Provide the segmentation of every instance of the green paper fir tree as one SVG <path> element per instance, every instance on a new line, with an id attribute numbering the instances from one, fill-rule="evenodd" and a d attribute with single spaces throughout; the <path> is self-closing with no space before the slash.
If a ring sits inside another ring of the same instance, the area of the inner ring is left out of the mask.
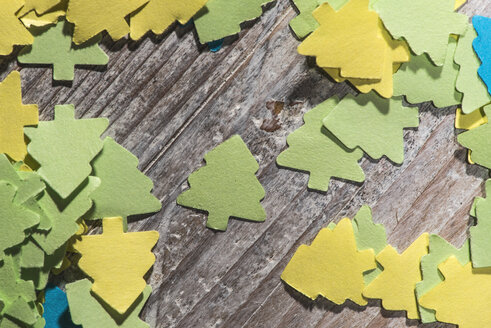
<path id="1" fill-rule="evenodd" d="M 346 146 L 351 149 L 358 147 L 362 148 L 371 158 L 378 159 L 385 155 L 392 161 L 397 164 L 402 164 L 404 157 L 404 148 L 403 129 L 409 127 L 417 127 L 419 123 L 418 108 L 414 107 L 404 107 L 401 98 L 396 98 L 386 99 L 379 96 L 372 92 L 365 94 L 361 94 L 356 97 L 348 95 L 343 99 L 340 102 L 323 121 L 324 126 Z"/>
<path id="2" fill-rule="evenodd" d="M 31 32 L 34 36 L 34 43 L 22 49 L 18 57 L 18 61 L 23 64 L 47 64 L 53 66 L 53 79 L 71 81 L 74 79 L 74 69 L 76 65 L 106 65 L 108 62 L 108 57 L 102 49 L 98 45 L 101 39 L 100 36 L 94 38 L 81 45 L 76 45 L 72 43 L 73 25 L 61 19 L 57 24 L 46 29 L 37 27 L 31 28 Z"/>
<path id="3" fill-rule="evenodd" d="M 208 0 L 207 4 L 194 16 L 194 21 L 199 40 L 203 44 L 222 39 L 226 37 L 239 33 L 241 29 L 240 24 L 246 21 L 254 19 L 262 15 L 262 6 L 273 0 Z"/>
<path id="4" fill-rule="evenodd" d="M 101 184 L 90 196 L 95 205 L 85 218 L 88 219 L 101 219 L 105 217 L 128 216 L 156 212 L 161 209 L 161 203 L 156 197 L 151 194 L 153 184 L 152 180 L 138 170 L 138 159 L 127 150 L 111 138 L 107 137 L 104 141 L 104 145 L 102 151 L 92 162 L 93 170 L 92 174 L 101 180 Z"/>
<path id="5" fill-rule="evenodd" d="M 491 169 L 491 127 L 490 122 L 482 125 L 462 133 L 458 135 L 457 140 L 462 146 L 467 148 L 471 150 L 471 160 L 476 163 L 489 169 Z M 491 105 L 489 105 L 484 108 L 484 111 L 487 117 L 491 117 Z"/>
<path id="6" fill-rule="evenodd" d="M 188 177 L 190 189 L 182 193 L 177 200 L 178 204 L 208 212 L 207 228 L 225 231 L 227 228 L 229 217 L 239 218 L 254 221 L 265 221 L 266 214 L 260 203 L 266 193 L 255 175 L 259 167 L 257 163 L 240 136 L 235 135 L 205 155 L 204 159 L 207 165 L 199 169 Z"/>
<path id="7" fill-rule="evenodd" d="M 0 181 L 0 260 L 4 257 L 4 251 L 8 248 L 13 247 L 22 243 L 26 237 L 26 230 L 33 227 L 39 223 L 39 216 L 33 212 L 26 209 L 21 206 L 14 203 L 14 199 L 16 192 L 15 188 L 11 185 L 4 181 Z"/>
<path id="8" fill-rule="evenodd" d="M 31 141 L 28 146 L 28 153 L 39 163 L 40 167 L 37 172 L 53 190 L 64 199 L 68 197 L 78 187 L 84 182 L 92 170 L 90 163 L 97 154 L 102 150 L 103 142 L 99 137 L 106 129 L 108 125 L 108 120 L 104 118 L 86 119 L 75 120 L 75 110 L 73 105 L 60 105 L 55 107 L 55 120 L 40 122 L 37 128 L 25 128 L 25 133 Z"/>
<path id="9" fill-rule="evenodd" d="M 322 191 L 327 191 L 331 177 L 337 177 L 343 179 L 361 182 L 365 179 L 364 172 L 358 164 L 363 155 L 362 150 L 358 148 L 354 149 L 349 149 L 336 139 L 322 124 L 322 119 L 328 115 L 338 104 L 338 98 L 334 97 L 327 100 L 311 110 L 304 115 L 304 125 L 289 135 L 287 141 L 289 148 L 284 151 L 278 156 L 277 161 L 278 165 L 303 171 L 307 171 L 310 175 L 308 185 L 309 188 Z"/>

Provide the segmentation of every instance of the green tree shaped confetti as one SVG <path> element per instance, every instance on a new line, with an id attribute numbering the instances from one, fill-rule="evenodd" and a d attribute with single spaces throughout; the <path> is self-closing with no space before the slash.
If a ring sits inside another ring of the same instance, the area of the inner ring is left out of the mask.
<path id="1" fill-rule="evenodd" d="M 106 65 L 108 62 L 108 57 L 98 45 L 102 37 L 96 37 L 81 45 L 77 46 L 72 43 L 73 25 L 60 19 L 57 24 L 48 28 L 32 28 L 31 32 L 34 36 L 34 43 L 30 46 L 25 47 L 20 53 L 18 57 L 19 62 L 25 64 L 47 64 L 53 66 L 53 80 L 65 80 L 72 81 L 74 78 L 74 69 L 76 65 Z"/>
<path id="2" fill-rule="evenodd" d="M 85 180 L 92 170 L 90 163 L 95 156 L 100 152 L 103 146 L 100 136 L 108 126 L 108 120 L 104 118 L 86 119 L 75 120 L 73 105 L 55 106 L 55 120 L 40 122 L 37 128 L 26 128 L 25 132 L 31 141 L 28 147 L 29 154 L 41 165 L 38 172 L 52 189 L 57 192 L 62 198 L 66 198 Z"/>
<path id="3" fill-rule="evenodd" d="M 460 104 L 462 100 L 462 94 L 455 89 L 458 73 L 459 75 L 459 67 L 454 61 L 454 56 L 457 45 L 457 41 L 453 38 L 450 38 L 446 57 L 443 66 L 435 66 L 425 54 L 418 56 L 411 55 L 410 61 L 402 65 L 398 72 L 394 74 L 394 96 L 406 96 L 406 100 L 410 103 L 414 104 L 428 101 L 432 101 L 435 107 L 441 108 Z"/>
<path id="4" fill-rule="evenodd" d="M 429 2 L 426 0 L 377 0 L 373 5 L 374 9 L 378 12 L 385 26 L 395 39 L 403 37 L 416 55 L 421 55 L 426 52 L 435 64 L 439 66 L 444 64 L 447 52 L 447 47 L 450 33 L 460 35 L 465 33 L 468 22 L 468 16 L 454 12 L 455 0 L 433 0 Z"/>
<path id="5" fill-rule="evenodd" d="M 204 159 L 207 165 L 199 169 L 188 177 L 190 189 L 182 193 L 177 199 L 178 204 L 208 212 L 207 227 L 218 230 L 226 230 L 228 224 L 229 216 L 254 221 L 264 221 L 267 215 L 260 203 L 266 193 L 255 175 L 259 166 L 240 136 L 235 135 L 205 155 Z"/>
<path id="6" fill-rule="evenodd" d="M 438 269 L 438 265 L 442 263 L 451 256 L 455 256 L 462 265 L 466 264 L 470 261 L 469 240 L 466 240 L 461 248 L 459 249 L 450 244 L 443 238 L 435 234 L 431 234 L 429 237 L 429 253 L 423 256 L 421 260 L 422 281 L 418 282 L 415 290 L 417 298 L 420 298 L 443 281 L 443 278 Z M 435 317 L 435 311 L 432 309 L 428 309 L 418 304 L 420 316 L 423 323 L 428 323 L 437 321 Z"/>
<path id="7" fill-rule="evenodd" d="M 487 198 L 476 197 L 472 207 L 471 214 L 477 218 L 477 225 L 470 227 L 470 241 L 472 264 L 474 268 L 482 268 L 491 266 L 491 256 L 489 252 L 491 248 L 491 240 L 489 237 L 491 233 L 491 200 L 488 195 L 491 195 L 491 179 L 486 181 L 486 194 Z"/>
<path id="8" fill-rule="evenodd" d="M 4 181 L 0 181 L 0 231 L 3 231 L 0 235 L 0 259 L 3 258 L 5 249 L 21 244 L 26 237 L 26 230 L 33 227 L 39 223 L 39 216 L 36 214 L 14 203 L 14 199 L 16 191 L 13 186 Z"/>
<path id="9" fill-rule="evenodd" d="M 82 325 L 85 328 L 149 328 L 149 325 L 142 321 L 138 316 L 151 293 L 151 288 L 148 284 L 140 296 L 135 306 L 131 308 L 128 312 L 122 315 L 96 299 L 91 292 L 92 284 L 88 279 L 84 279 L 66 285 L 66 290 L 72 321 L 76 324 Z"/>
<path id="10" fill-rule="evenodd" d="M 205 6 L 198 12 L 194 18 L 195 25 L 199 39 L 202 44 L 217 40 L 239 33 L 241 29 L 239 25 L 243 22 L 257 18 L 262 15 L 262 6 L 273 0 L 208 0 Z"/>
<path id="11" fill-rule="evenodd" d="M 491 125 L 488 123 L 482 125 L 462 133 L 458 135 L 457 140 L 462 146 L 467 148 L 471 150 L 471 154 L 470 157 L 473 162 L 488 168 L 491 168 L 491 145 L 488 143 L 491 138 Z M 484 108 L 484 111 L 487 117 L 491 117 L 491 105 L 489 105 Z"/>
<path id="12" fill-rule="evenodd" d="M 48 255 L 52 255 L 59 249 L 64 246 L 72 236 L 76 233 L 79 228 L 78 224 L 79 220 L 92 206 L 92 202 L 89 196 L 100 184 L 100 180 L 95 177 L 89 177 L 87 181 L 79 187 L 76 194 L 69 199 L 64 201 L 52 196 L 46 192 L 39 201 L 39 203 L 44 212 L 49 216 L 52 221 L 52 228 L 47 232 L 38 231 L 32 235 L 35 240 Z"/>
<path id="13" fill-rule="evenodd" d="M 404 148 L 403 129 L 409 127 L 415 127 L 419 126 L 418 108 L 414 107 L 403 107 L 401 98 L 384 99 L 372 92 L 367 94 L 361 94 L 356 97 L 348 95 L 339 103 L 323 121 L 324 126 L 346 146 L 351 149 L 358 147 L 362 148 L 371 158 L 378 159 L 385 155 L 394 163 L 401 164 L 404 159 Z"/>
<path id="14" fill-rule="evenodd" d="M 28 325 L 33 325 L 37 320 L 38 314 L 33 303 L 36 298 L 35 290 L 32 282 L 19 279 L 19 278 L 16 272 L 13 260 L 9 257 L 5 257 L 0 264 L 0 299 L 3 305 L 0 309 L 0 318 L 3 316 L 7 316 Z M 19 325 L 9 326 L 2 320 L 0 324 L 3 327 L 19 327 Z"/>
<path id="15" fill-rule="evenodd" d="M 373 222 L 371 208 L 365 204 L 360 209 L 352 221 L 354 233 L 358 250 L 373 249 L 375 255 L 381 252 L 387 245 L 387 241 L 385 227 L 381 224 L 376 224 Z M 372 281 L 382 272 L 383 269 L 378 262 L 376 268 L 370 271 L 364 272 L 364 279 L 366 286 Z"/>
<path id="16" fill-rule="evenodd" d="M 456 83 L 456 89 L 463 94 L 462 105 L 462 111 L 467 114 L 488 104 L 491 103 L 491 96 L 488 92 L 487 87 L 483 81 L 482 81 L 477 72 L 481 64 L 480 60 L 474 51 L 472 43 L 477 36 L 477 33 L 472 24 L 469 24 L 465 35 L 459 37 L 459 38 L 454 60 L 460 67 L 460 69 Z"/>
<path id="17" fill-rule="evenodd" d="M 308 184 L 309 188 L 322 191 L 327 191 L 331 177 L 335 177 L 360 182 L 364 181 L 365 177 L 362 169 L 358 164 L 364 153 L 359 149 L 348 149 L 331 134 L 322 124 L 322 119 L 325 117 L 335 108 L 339 101 L 336 96 L 327 100 L 311 110 L 304 115 L 304 125 L 289 135 L 287 141 L 289 148 L 284 151 L 278 156 L 277 161 L 278 165 L 309 172 L 310 176 Z"/>
<path id="18" fill-rule="evenodd" d="M 127 150 L 111 138 L 107 137 L 104 141 L 104 145 L 100 154 L 96 157 L 92 163 L 93 169 L 93 175 L 101 179 L 101 184 L 90 196 L 95 205 L 85 218 L 92 219 L 100 219 L 106 217 L 120 216 L 125 217 L 132 215 L 142 214 L 156 212 L 161 209 L 161 204 L 159 200 L 151 194 L 153 183 L 148 177 L 138 170 L 138 159 Z"/>

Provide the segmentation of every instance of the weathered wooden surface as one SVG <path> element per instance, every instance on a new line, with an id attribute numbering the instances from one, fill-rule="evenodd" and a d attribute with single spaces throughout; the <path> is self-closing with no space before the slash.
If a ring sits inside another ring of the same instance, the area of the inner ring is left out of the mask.
<path id="1" fill-rule="evenodd" d="M 149 279 L 154 291 L 141 316 L 154 327 L 403 327 L 419 323 L 406 320 L 403 313 L 381 311 L 378 302 L 373 302 L 365 309 L 353 305 L 337 306 L 324 300 L 310 303 L 280 282 L 280 274 L 299 245 L 310 242 L 321 228 L 346 216 L 352 217 L 363 203 L 372 206 L 375 220 L 386 225 L 390 243 L 402 250 L 424 231 L 438 233 L 459 246 L 466 237 L 470 221 L 468 212 L 474 197 L 482 194 L 488 171 L 465 163 L 466 151 L 455 142 L 454 109 L 437 110 L 426 104 L 421 108 L 420 128 L 406 131 L 406 160 L 402 166 L 395 166 L 384 159 L 377 162 L 364 158 L 362 162 L 367 178 L 363 185 L 334 180 L 326 194 L 306 190 L 307 175 L 276 167 L 275 158 L 285 147 L 286 136 L 301 125 L 303 113 L 334 94 L 342 95 L 353 91 L 344 84 L 334 84 L 310 62 L 296 52 L 298 42 L 289 31 L 288 22 L 296 14 L 287 0 L 278 0 L 264 15 L 218 53 L 211 53 L 199 46 L 190 28 L 180 28 L 159 38 L 147 38 L 138 44 L 103 40 L 111 58 L 107 71 L 78 71 L 73 86 L 52 84 L 51 71 L 44 68 L 22 68 L 24 103 L 39 103 L 42 119 L 52 119 L 54 104 L 74 103 L 79 117 L 107 116 L 112 122 L 106 134 L 112 136 L 140 158 L 142 168 L 155 182 L 154 193 L 162 200 L 163 210 L 154 216 L 130 224 L 130 230 L 158 230 L 162 236 L 155 250 L 157 260 Z M 186 177 L 202 164 L 202 155 L 235 133 L 240 134 L 260 163 L 259 178 L 267 192 L 264 205 L 268 214 L 267 222 L 260 224 L 231 220 L 227 233 L 216 233 L 204 227 L 205 215 L 175 205 L 176 196 L 187 187 Z M 491 16 L 490 0 L 470 0 L 462 12 Z M 11 62 L 2 66 L 2 80 L 11 69 L 21 69 Z M 440 327 L 449 325 L 435 324 L 428 327 Z"/>

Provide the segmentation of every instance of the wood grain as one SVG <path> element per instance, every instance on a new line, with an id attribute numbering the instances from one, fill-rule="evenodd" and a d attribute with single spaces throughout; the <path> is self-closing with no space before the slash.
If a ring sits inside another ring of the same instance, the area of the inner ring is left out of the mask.
<path id="1" fill-rule="evenodd" d="M 345 84 L 334 84 L 311 61 L 296 53 L 297 41 L 287 26 L 296 13 L 287 0 L 281 0 L 266 8 L 263 17 L 247 25 L 237 38 L 232 38 L 219 53 L 211 53 L 197 43 L 195 35 L 189 27 L 180 27 L 160 37 L 148 37 L 137 43 L 104 39 L 103 46 L 111 57 L 107 70 L 96 71 L 78 70 L 73 85 L 53 84 L 50 70 L 42 67 L 20 69 L 12 59 L 1 66 L 2 79 L 14 68 L 22 73 L 24 103 L 39 103 L 42 119 L 52 119 L 54 104 L 75 103 L 78 117 L 108 116 L 111 123 L 106 135 L 112 136 L 140 158 L 140 168 L 155 181 L 154 193 L 163 203 L 163 210 L 154 216 L 130 223 L 130 231 L 157 229 L 162 236 L 155 249 L 157 261 L 148 279 L 154 290 L 141 316 L 154 327 L 395 327 L 416 326 L 417 322 L 405 320 L 404 313 L 383 311 L 375 300 L 365 309 L 352 304 L 337 306 L 325 300 L 310 302 L 280 282 L 279 276 L 299 244 L 309 244 L 321 228 L 346 216 L 352 217 L 363 203 L 372 206 L 375 220 L 386 225 L 390 243 L 402 250 L 424 231 L 438 233 L 459 246 L 464 241 L 470 221 L 468 214 L 473 198 L 482 194 L 484 181 L 488 176 L 487 170 L 466 163 L 466 151 L 456 143 L 456 133 L 453 127 L 454 109 L 436 109 L 428 104 L 421 105 L 420 128 L 405 131 L 405 164 L 396 166 L 386 160 L 374 161 L 364 158 L 362 164 L 367 180 L 362 184 L 333 180 L 326 194 L 306 190 L 307 175 L 276 167 L 275 158 L 286 146 L 286 136 L 302 124 L 302 114 L 329 97 L 355 91 Z M 176 196 L 187 187 L 186 177 L 203 164 L 203 155 L 233 134 L 240 134 L 260 163 L 259 178 L 267 192 L 263 204 L 269 216 L 262 225 L 231 219 L 227 233 L 217 233 L 205 228 L 206 215 L 175 205 Z M 491 5 L 488 0 L 471 0 L 460 10 L 470 15 L 479 14 L 491 16 Z M 451 325 L 433 324 L 427 327 L 447 327 Z"/>

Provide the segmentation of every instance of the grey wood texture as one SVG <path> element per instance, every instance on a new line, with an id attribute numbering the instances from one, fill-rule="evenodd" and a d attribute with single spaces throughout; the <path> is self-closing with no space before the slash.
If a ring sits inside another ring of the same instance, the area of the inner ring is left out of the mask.
<path id="1" fill-rule="evenodd" d="M 24 103 L 39 103 L 42 120 L 52 119 L 54 104 L 75 104 L 78 117 L 108 117 L 111 123 L 106 134 L 113 137 L 140 158 L 140 167 L 155 183 L 154 193 L 162 201 L 163 209 L 156 215 L 130 223 L 130 230 L 158 230 L 162 236 L 154 250 L 157 259 L 149 278 L 153 293 L 141 315 L 153 327 L 399 327 L 419 325 L 417 321 L 406 321 L 404 313 L 381 310 L 379 302 L 371 302 L 365 309 L 351 304 L 337 306 L 325 300 L 310 302 L 280 282 L 280 274 L 300 244 L 309 244 L 320 229 L 347 216 L 352 217 L 362 204 L 372 206 L 375 221 L 385 224 L 391 244 L 402 250 L 423 232 L 437 233 L 459 246 L 467 236 L 471 221 L 468 213 L 474 197 L 482 194 L 488 170 L 466 163 L 466 150 L 457 144 L 453 109 L 436 109 L 427 103 L 421 107 L 419 128 L 405 131 L 405 162 L 399 167 L 384 159 L 375 161 L 364 158 L 361 163 L 367 177 L 363 185 L 333 179 L 326 194 L 306 190 L 308 175 L 276 167 L 275 158 L 286 146 L 286 136 L 301 125 L 303 113 L 333 95 L 343 95 L 354 90 L 345 84 L 335 84 L 311 62 L 296 52 L 298 43 L 287 24 L 296 14 L 288 1 L 280 0 L 266 8 L 261 18 L 247 25 L 237 38 L 233 38 L 217 53 L 211 53 L 198 44 L 190 27 L 180 27 L 160 37 L 147 37 L 139 43 L 120 41 L 115 43 L 105 38 L 102 45 L 111 58 L 107 69 L 99 71 L 77 70 L 75 80 L 71 86 L 52 82 L 50 68 L 18 67 L 13 59 L 2 64 L 2 79 L 13 69 L 21 70 Z M 176 205 L 176 197 L 187 187 L 187 176 L 203 164 L 203 155 L 234 134 L 240 134 L 260 163 L 258 177 L 267 193 L 263 203 L 268 215 L 266 222 L 258 224 L 231 219 L 227 233 L 218 233 L 205 228 L 206 215 Z M 471 0 L 460 10 L 469 15 L 479 14 L 491 16 L 491 3 L 487 0 Z M 451 327 L 443 324 L 432 324 L 427 327 Z"/>

